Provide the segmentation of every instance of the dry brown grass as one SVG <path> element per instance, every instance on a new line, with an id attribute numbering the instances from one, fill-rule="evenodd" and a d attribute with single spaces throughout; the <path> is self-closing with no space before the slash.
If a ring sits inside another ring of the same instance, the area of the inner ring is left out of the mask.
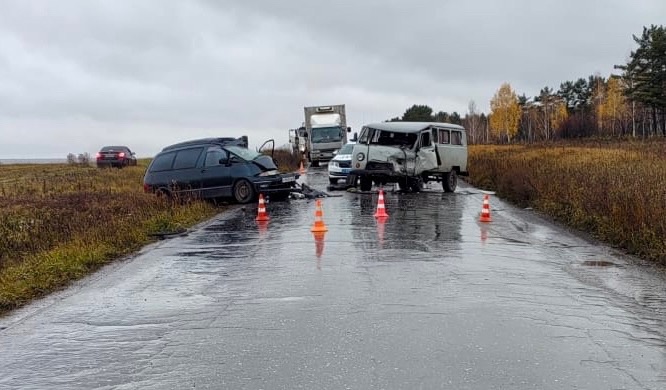
<path id="1" fill-rule="evenodd" d="M 473 184 L 480 187 L 495 190 L 501 196 L 523 206 L 532 206 L 575 228 L 586 231 L 611 244 L 625 249 L 644 258 L 666 263 L 666 141 L 637 142 L 597 141 L 580 144 L 565 143 L 525 146 L 471 146 L 469 163 L 470 179 Z"/>
<path id="2" fill-rule="evenodd" d="M 278 168 L 281 172 L 294 172 L 299 169 L 301 160 L 299 154 L 292 154 L 291 149 L 275 149 L 273 157 L 277 162 Z"/>
<path id="3" fill-rule="evenodd" d="M 105 263 L 134 251 L 152 240 L 151 233 L 184 228 L 214 214 L 217 210 L 207 203 L 173 204 L 142 192 L 142 179 L 147 161 L 138 166 L 122 169 L 99 169 L 62 165 L 1 165 L 0 171 L 0 313 L 17 307 L 36 297 L 43 295 L 89 273 Z"/>

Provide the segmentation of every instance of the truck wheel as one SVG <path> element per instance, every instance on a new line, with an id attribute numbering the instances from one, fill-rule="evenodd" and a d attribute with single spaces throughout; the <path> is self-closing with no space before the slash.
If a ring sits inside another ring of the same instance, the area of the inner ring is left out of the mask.
<path id="1" fill-rule="evenodd" d="M 332 185 L 336 185 L 338 183 L 338 179 L 336 178 L 330 178 L 329 176 L 329 183 Z"/>
<path id="2" fill-rule="evenodd" d="M 233 188 L 233 194 L 236 201 L 241 204 L 246 204 L 253 200 L 255 196 L 255 191 L 252 184 L 246 179 L 242 179 L 237 181 Z"/>
<path id="3" fill-rule="evenodd" d="M 372 188 L 372 179 L 366 176 L 362 176 L 360 179 L 360 190 L 364 192 L 367 192 L 371 190 Z"/>
<path id="4" fill-rule="evenodd" d="M 455 170 L 453 170 L 450 172 L 445 174 L 443 177 L 442 185 L 445 192 L 454 192 L 457 186 L 457 174 Z"/>

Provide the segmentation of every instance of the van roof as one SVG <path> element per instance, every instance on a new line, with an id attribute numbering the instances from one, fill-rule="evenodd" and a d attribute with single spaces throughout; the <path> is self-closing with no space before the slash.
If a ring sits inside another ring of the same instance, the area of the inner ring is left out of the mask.
<path id="1" fill-rule="evenodd" d="M 458 130 L 465 131 L 464 127 L 455 124 L 440 122 L 382 122 L 365 125 L 364 127 L 367 127 L 379 130 L 403 133 L 416 133 L 431 127 L 439 127 L 452 128 Z"/>

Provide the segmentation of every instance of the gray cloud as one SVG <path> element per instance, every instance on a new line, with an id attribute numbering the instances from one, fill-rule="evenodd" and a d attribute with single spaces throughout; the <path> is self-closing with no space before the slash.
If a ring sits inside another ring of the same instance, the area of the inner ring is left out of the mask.
<path id="1" fill-rule="evenodd" d="M 121 1 L 14 1 L 2 1 L 0 8 L 0 157 L 63 157 L 67 152 L 95 151 L 104 143 L 126 143 L 147 157 L 166 144 L 191 137 L 248 134 L 255 145 L 267 138 L 276 138 L 279 144 L 287 142 L 287 129 L 301 124 L 303 105 L 346 103 L 351 126 L 357 129 L 365 122 L 377 121 L 401 114 L 407 106 L 416 103 L 428 104 L 437 110 L 465 112 L 471 98 L 485 111 L 490 97 L 503 81 L 509 81 L 519 93 L 535 94 L 545 85 L 557 88 L 560 82 L 598 72 L 605 75 L 626 58 L 634 45 L 630 35 L 639 33 L 644 25 L 666 20 L 666 6 L 660 0 L 631 3 L 620 1 L 438 1 L 434 0 L 339 2 L 289 1 L 191 1 L 159 0 L 135 2 Z"/>

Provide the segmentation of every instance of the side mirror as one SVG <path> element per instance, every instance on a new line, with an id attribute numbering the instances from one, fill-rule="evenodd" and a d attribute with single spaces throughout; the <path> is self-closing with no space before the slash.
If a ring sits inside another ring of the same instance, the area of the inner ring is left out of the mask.
<path id="1" fill-rule="evenodd" d="M 347 127 L 347 132 L 350 133 L 351 133 L 352 130 L 351 127 Z"/>
<path id="2" fill-rule="evenodd" d="M 227 158 L 221 158 L 218 163 L 221 165 L 228 165 L 229 163 L 229 159 Z"/>

